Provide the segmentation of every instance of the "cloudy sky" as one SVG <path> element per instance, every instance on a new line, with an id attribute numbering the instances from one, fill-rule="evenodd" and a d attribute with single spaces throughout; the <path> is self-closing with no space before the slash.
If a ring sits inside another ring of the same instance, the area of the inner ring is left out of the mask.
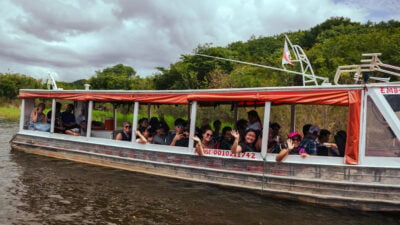
<path id="1" fill-rule="evenodd" d="M 56 79 L 69 82 L 93 76 L 96 71 L 120 63 L 132 66 L 142 78 L 156 72 L 155 67 L 167 67 L 178 59 L 181 54 L 188 54 L 200 44 L 211 43 L 215 46 L 224 46 L 235 41 L 246 41 L 252 36 L 268 36 L 284 32 L 310 28 L 333 16 L 349 17 L 353 21 L 364 22 L 368 21 L 378 22 L 392 19 L 400 20 L 400 0 L 219 0 L 55 0 L 0 0 L 0 73 L 20 73 L 44 79 L 49 72 L 55 75 Z"/>

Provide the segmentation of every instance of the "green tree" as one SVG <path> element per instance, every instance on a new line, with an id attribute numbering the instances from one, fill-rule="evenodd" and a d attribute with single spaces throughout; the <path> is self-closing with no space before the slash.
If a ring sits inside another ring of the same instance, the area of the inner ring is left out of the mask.
<path id="1" fill-rule="evenodd" d="M 0 72 L 0 96 L 4 97 L 9 100 L 14 99 L 18 96 L 19 89 L 34 89 L 43 88 L 44 86 L 41 82 L 40 80 L 36 80 L 36 79 L 25 75 L 19 74 L 1 74 Z"/>
<path id="2" fill-rule="evenodd" d="M 137 78 L 136 75 L 136 71 L 132 67 L 121 65 L 123 64 L 118 64 L 110 68 L 106 68 L 101 71 L 96 71 L 96 76 L 91 77 L 88 81 L 93 89 L 116 89 L 127 90 L 131 89 Z"/>

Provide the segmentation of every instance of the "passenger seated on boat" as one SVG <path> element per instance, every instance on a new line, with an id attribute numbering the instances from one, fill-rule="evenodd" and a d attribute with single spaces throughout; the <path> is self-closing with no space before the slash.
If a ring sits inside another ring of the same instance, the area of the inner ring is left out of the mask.
<path id="1" fill-rule="evenodd" d="M 60 110 L 61 110 L 61 103 L 57 102 L 56 101 L 56 106 L 55 119 L 56 117 L 54 131 L 56 133 L 63 133 L 76 136 L 80 136 L 80 129 L 76 128 L 70 129 L 66 129 L 63 125 L 62 118 Z M 47 114 L 47 123 L 49 123 L 50 125 L 52 118 L 52 110 L 50 110 Z"/>
<path id="2" fill-rule="evenodd" d="M 317 155 L 317 150 L 318 144 L 316 140 L 318 137 L 320 132 L 320 128 L 318 126 L 314 125 L 313 125 L 309 128 L 307 136 L 304 137 L 300 144 L 299 149 L 299 154 L 303 154 L 306 153 L 310 155 Z"/>
<path id="3" fill-rule="evenodd" d="M 321 129 L 320 134 L 318 138 L 319 143 L 317 149 L 317 154 L 321 156 L 340 156 L 340 154 L 337 145 L 334 143 L 329 143 L 330 136 L 331 132 L 325 129 Z"/>
<path id="4" fill-rule="evenodd" d="M 221 121 L 219 120 L 215 120 L 213 123 L 214 128 L 213 135 L 213 139 L 217 142 L 219 142 L 221 138 L 220 130 L 221 128 Z"/>
<path id="5" fill-rule="evenodd" d="M 38 107 L 35 109 L 33 109 L 30 115 L 28 129 L 33 130 L 45 131 L 46 132 L 50 131 L 50 124 L 47 123 L 47 119 L 45 114 L 43 112 L 45 108 L 45 104 L 43 103 L 39 103 Z"/>
<path id="6" fill-rule="evenodd" d="M 153 140 L 154 144 L 156 144 L 167 145 L 166 138 L 166 131 L 164 123 L 160 122 L 156 123 L 158 124 L 154 124 L 154 128 L 155 132 Z"/>
<path id="7" fill-rule="evenodd" d="M 210 127 L 209 129 L 204 129 L 202 133 L 202 139 L 200 140 L 201 139 L 197 136 L 194 136 L 193 139 L 196 143 L 195 147 L 196 151 L 199 156 L 203 156 L 204 154 L 204 149 L 214 149 L 215 147 L 212 136 L 213 134 L 213 132 Z"/>
<path id="8" fill-rule="evenodd" d="M 158 124 L 160 122 L 158 118 L 156 117 L 151 117 L 149 122 L 148 123 L 150 126 L 155 127 L 157 123 Z"/>
<path id="9" fill-rule="evenodd" d="M 187 130 L 185 130 L 186 126 L 186 122 L 181 118 L 179 118 L 175 120 L 175 131 L 170 133 L 169 134 L 166 139 L 168 144 L 172 146 L 175 146 L 188 147 L 189 139 L 189 134 Z"/>
<path id="10" fill-rule="evenodd" d="M 309 133 L 310 135 L 309 130 L 312 125 L 313 124 L 305 124 L 302 129 L 303 133 L 304 138 L 305 137 L 309 135 Z"/>
<path id="11" fill-rule="evenodd" d="M 339 131 L 338 131 L 334 137 L 334 139 L 339 151 L 339 156 L 344 157 L 346 142 L 346 137 L 347 135 L 345 131 L 341 130 Z"/>
<path id="12" fill-rule="evenodd" d="M 250 128 L 245 131 L 244 136 L 241 141 L 239 140 L 241 140 L 239 132 L 235 131 L 232 131 L 232 134 L 235 139 L 231 148 L 232 152 L 232 153 L 251 152 L 259 152 L 256 148 L 255 143 L 256 145 L 257 139 L 257 131 L 253 129 Z"/>
<path id="13" fill-rule="evenodd" d="M 291 132 L 288 136 L 288 138 L 286 142 L 286 147 L 285 145 L 281 145 L 285 147 L 281 149 L 280 150 L 275 159 L 279 162 L 283 160 L 287 155 L 299 155 L 304 158 L 308 156 L 309 155 L 305 153 L 301 154 L 299 152 L 299 147 L 302 137 L 298 132 Z"/>
<path id="14" fill-rule="evenodd" d="M 54 132 L 57 133 L 65 133 L 65 128 L 62 124 L 61 114 L 60 109 L 61 111 L 61 106 L 62 106 L 60 102 L 56 102 L 55 120 L 54 128 Z M 51 124 L 52 116 L 52 110 L 50 110 L 47 114 L 47 123 Z"/>
<path id="15" fill-rule="evenodd" d="M 138 128 L 139 130 L 143 130 L 143 129 L 148 127 L 149 125 L 148 119 L 146 118 L 141 118 L 138 122 L 139 126 Z"/>
<path id="16" fill-rule="evenodd" d="M 247 128 L 248 121 L 244 119 L 241 119 L 237 121 L 235 125 L 236 127 L 236 131 L 240 134 L 240 138 L 242 138 L 246 135 L 244 135 Z"/>
<path id="17" fill-rule="evenodd" d="M 279 135 L 280 129 L 281 127 L 279 123 L 275 122 L 273 123 L 271 123 L 269 128 L 268 143 L 268 150 L 269 148 L 270 152 L 274 152 L 274 149 L 279 147 L 282 143 L 283 145 L 283 140 L 281 139 Z"/>
<path id="18" fill-rule="evenodd" d="M 135 133 L 137 136 L 136 142 L 141 144 L 152 143 L 150 144 L 154 143 L 153 140 L 153 130 L 149 125 L 147 128 L 143 127 L 140 129 L 135 131 Z"/>
<path id="19" fill-rule="evenodd" d="M 131 141 L 132 135 L 131 137 L 132 132 L 132 128 L 131 123 L 127 122 L 124 122 L 123 125 L 123 130 L 117 134 L 116 138 L 114 139 L 118 140 L 127 141 Z"/>
<path id="20" fill-rule="evenodd" d="M 248 129 L 252 129 L 257 131 L 261 131 L 262 130 L 261 121 L 259 116 L 257 112 L 258 111 L 252 110 L 248 112 L 247 111 L 248 116 L 248 120 L 249 120 L 247 127 Z"/>
<path id="21" fill-rule="evenodd" d="M 231 150 L 231 148 L 235 139 L 234 138 L 232 135 L 232 128 L 228 126 L 227 126 L 222 129 L 222 138 L 219 144 L 218 148 L 220 149 L 227 150 Z"/>
<path id="22" fill-rule="evenodd" d="M 70 130 L 74 132 L 74 133 L 78 133 L 80 132 L 79 130 L 80 126 L 76 123 L 75 116 L 73 112 L 74 108 L 74 105 L 72 104 L 68 104 L 66 110 L 63 112 L 61 114 L 62 123 L 66 130 Z"/>

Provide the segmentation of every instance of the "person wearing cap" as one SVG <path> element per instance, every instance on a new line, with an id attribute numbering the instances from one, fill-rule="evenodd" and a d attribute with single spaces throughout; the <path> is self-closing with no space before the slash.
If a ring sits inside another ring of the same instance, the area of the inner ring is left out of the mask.
<path id="1" fill-rule="evenodd" d="M 166 138 L 166 128 L 164 124 L 165 123 L 159 122 L 155 124 L 155 134 L 153 140 L 155 145 L 156 144 L 167 145 Z"/>
<path id="2" fill-rule="evenodd" d="M 166 139 L 168 144 L 171 146 L 177 146 L 184 147 L 188 147 L 189 139 L 189 135 L 187 131 L 185 131 L 186 123 L 186 121 L 181 118 L 179 118 L 175 120 L 175 132 L 170 133 L 167 137 Z"/>
<path id="3" fill-rule="evenodd" d="M 309 129 L 308 135 L 304 137 L 300 144 L 299 149 L 299 154 L 303 154 L 305 153 L 311 155 L 317 155 L 317 149 L 318 145 L 317 141 L 316 141 L 320 133 L 320 129 L 318 126 L 314 125 L 312 125 Z"/>
<path id="4" fill-rule="evenodd" d="M 282 149 L 276 157 L 276 161 L 279 162 L 283 160 L 287 155 L 301 155 L 303 158 L 307 156 L 307 154 L 300 154 L 298 146 L 299 147 L 302 137 L 298 132 L 291 132 L 288 136 L 288 138 L 286 142 L 287 144 L 287 148 Z"/>

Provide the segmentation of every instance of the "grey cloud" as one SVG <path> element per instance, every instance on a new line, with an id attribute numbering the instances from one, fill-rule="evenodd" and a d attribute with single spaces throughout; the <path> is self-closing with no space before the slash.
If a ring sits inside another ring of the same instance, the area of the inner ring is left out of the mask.
<path id="1" fill-rule="evenodd" d="M 92 1 L 77 1 L 78 6 L 71 4 L 71 1 L 49 1 L 39 0 L 33 1 L 27 0 L 25 1 L 16 1 L 15 3 L 22 9 L 25 14 L 9 20 L 10 23 L 18 27 L 23 31 L 36 37 L 42 39 L 49 41 L 65 41 L 65 38 L 69 36 L 75 36 L 84 33 L 92 32 L 100 29 L 107 25 L 114 23 L 116 20 L 113 19 L 112 14 L 105 11 L 95 12 L 96 8 L 91 8 L 91 3 L 95 3 Z"/>
<path id="2" fill-rule="evenodd" d="M 253 34 L 257 36 L 265 36 L 291 30 L 306 29 L 332 16 L 339 14 L 358 20 L 364 20 L 359 10 L 331 0 L 322 0 L 308 1 L 301 4 L 294 0 L 281 1 L 277 0 L 264 1 L 252 0 L 232 0 L 228 2 L 221 0 L 208 0 L 198 1 L 176 0 L 171 1 L 159 0 L 96 0 L 80 1 L 40 0 L 36 1 L 28 0 L 0 1 L 0 63 L 12 65 L 13 71 L 17 70 L 41 74 L 50 71 L 57 72 L 60 80 L 71 81 L 93 75 L 95 71 L 120 63 L 131 66 L 142 76 L 150 75 L 159 66 L 166 67 L 173 63 L 183 54 L 191 53 L 197 45 L 211 42 L 223 46 L 234 41 L 245 41 Z M 7 11 L 3 8 L 8 6 L 11 10 Z M 331 7 L 335 7 L 334 13 Z"/>

